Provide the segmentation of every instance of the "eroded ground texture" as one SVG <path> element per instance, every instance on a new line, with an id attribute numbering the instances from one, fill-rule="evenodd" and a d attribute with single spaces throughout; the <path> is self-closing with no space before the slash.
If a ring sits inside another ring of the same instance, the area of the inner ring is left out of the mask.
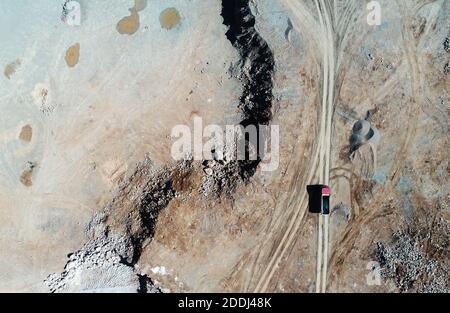
<path id="1" fill-rule="evenodd" d="M 310 292 L 316 289 L 317 216 L 308 214 L 306 185 L 320 182 L 321 122 L 331 118 L 330 184 L 333 190 L 327 281 L 328 292 L 449 292 L 450 172 L 449 156 L 450 78 L 450 0 L 380 0 L 382 24 L 374 27 L 367 24 L 367 1 L 345 0 L 147 0 L 80 0 L 81 24 L 73 27 L 67 21 L 67 5 L 64 0 L 0 1 L 0 75 L 0 291 L 75 292 L 218 292 L 243 291 Z M 279 167 L 273 171 L 261 171 L 261 161 L 176 161 L 171 157 L 172 128 L 179 124 L 191 126 L 200 117 L 205 125 L 280 125 Z M 380 134 L 379 142 L 355 146 L 350 139 L 355 122 L 366 118 Z M 321 103 L 325 93 L 333 108 L 326 117 Z M 329 24 L 332 44 L 320 29 L 320 23 Z"/>

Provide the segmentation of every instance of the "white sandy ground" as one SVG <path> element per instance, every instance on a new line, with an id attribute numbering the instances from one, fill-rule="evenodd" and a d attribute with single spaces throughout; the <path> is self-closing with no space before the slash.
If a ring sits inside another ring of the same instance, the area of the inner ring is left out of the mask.
<path id="1" fill-rule="evenodd" d="M 230 123 L 236 121 L 235 102 L 240 93 L 239 84 L 230 78 L 226 71 L 237 54 L 224 35 L 226 30 L 220 18 L 220 3 L 200 1 L 149 1 L 147 8 L 140 13 L 141 25 L 137 33 L 131 36 L 118 34 L 116 23 L 127 14 L 134 1 L 80 1 L 82 10 L 82 22 L 80 27 L 66 26 L 60 19 L 63 1 L 46 0 L 42 1 L 4 1 L 0 3 L 0 37 L 3 43 L 0 53 L 0 64 L 5 66 L 19 58 L 20 65 L 10 79 L 2 75 L 0 83 L 0 290 L 42 290 L 42 280 L 51 272 L 60 271 L 67 254 L 81 246 L 84 241 L 84 228 L 94 212 L 99 209 L 118 182 L 147 153 L 158 167 L 170 161 L 170 130 L 176 124 L 189 124 L 193 114 L 201 116 L 205 123 Z M 169 31 L 161 28 L 158 17 L 161 11 L 171 6 L 177 8 L 182 16 L 181 24 Z M 80 43 L 80 61 L 74 68 L 69 68 L 64 59 L 67 48 L 76 43 Z M 24 186 L 19 179 L 28 166 L 27 161 L 35 164 L 31 187 Z M 24 125 L 32 126 L 32 138 L 30 143 L 19 140 L 19 134 Z M 43 105 L 42 89 L 49 90 Z"/>

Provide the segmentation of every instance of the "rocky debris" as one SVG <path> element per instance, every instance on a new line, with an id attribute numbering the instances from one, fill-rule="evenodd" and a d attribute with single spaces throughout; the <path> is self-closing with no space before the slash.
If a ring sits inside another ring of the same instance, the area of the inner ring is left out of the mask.
<path id="1" fill-rule="evenodd" d="M 448 53 L 450 53 L 450 37 L 448 37 L 444 40 L 443 47 L 444 45 L 444 50 Z"/>
<path id="2" fill-rule="evenodd" d="M 331 212 L 332 215 L 340 215 L 344 217 L 347 222 L 351 220 L 352 216 L 352 212 L 350 207 L 346 204 L 341 202 L 334 207 Z"/>
<path id="3" fill-rule="evenodd" d="M 134 248 L 133 257 L 133 263 L 137 262 L 141 252 L 144 241 L 149 238 L 152 238 L 154 234 L 154 230 L 159 213 L 162 209 L 166 207 L 175 196 L 175 191 L 170 180 L 160 184 L 159 188 L 145 195 L 139 207 L 140 226 L 136 232 L 132 231 L 130 233 L 131 237 L 130 237 Z"/>
<path id="4" fill-rule="evenodd" d="M 401 292 L 447 293 L 450 289 L 450 280 L 447 271 L 450 264 L 449 243 L 450 223 L 443 219 L 433 221 L 430 225 L 423 227 L 419 227 L 419 225 L 412 223 L 406 230 L 402 230 L 395 233 L 390 243 L 377 243 L 375 255 L 382 268 L 382 277 L 387 280 L 393 280 Z"/>
<path id="5" fill-rule="evenodd" d="M 49 275 L 45 282 L 51 292 L 84 292 L 88 291 L 93 292 L 104 290 L 111 290 L 115 289 L 122 292 L 136 292 L 139 287 L 138 278 L 134 272 L 134 269 L 128 265 L 122 263 L 123 255 L 126 254 L 127 247 L 126 240 L 121 237 L 112 237 L 114 238 L 102 237 L 89 242 L 81 249 L 69 255 L 69 259 L 62 273 Z"/>
<path id="6" fill-rule="evenodd" d="M 222 195 L 231 196 L 239 182 L 243 181 L 241 176 L 239 175 L 240 169 L 239 163 L 235 161 L 227 163 L 216 161 L 205 161 L 203 164 L 205 174 L 201 185 L 198 191 L 205 197 L 214 197 L 216 198 Z"/>
<path id="7" fill-rule="evenodd" d="M 119 194 L 105 210 L 104 213 L 106 216 L 105 221 L 99 225 L 95 225 L 94 229 L 105 229 L 106 233 L 113 232 L 126 236 L 129 246 L 132 250 L 125 256 L 128 263 L 132 265 L 136 264 L 139 259 L 143 248 L 153 237 L 159 213 L 176 197 L 180 195 L 174 188 L 174 181 L 180 177 L 188 175 L 192 170 L 192 163 L 187 161 L 181 162 L 171 167 L 159 169 L 154 169 L 151 160 L 147 158 L 137 168 L 134 174 L 120 186 Z"/>
<path id="8" fill-rule="evenodd" d="M 213 171 L 211 168 L 205 168 L 204 171 L 206 175 L 211 176 L 212 176 L 214 172 Z"/>
<path id="9" fill-rule="evenodd" d="M 91 239 L 78 251 L 69 255 L 69 259 L 62 273 L 49 275 L 45 282 L 52 292 L 77 291 L 83 291 L 88 292 L 117 290 L 121 292 L 154 292 L 158 290 L 151 282 L 150 278 L 141 276 L 136 270 L 135 266 L 139 259 L 144 245 L 153 238 L 155 225 L 160 211 L 165 208 L 176 195 L 172 182 L 174 176 L 189 171 L 191 166 L 187 163 L 183 162 L 169 169 L 154 170 L 150 159 L 146 158 L 137 168 L 134 174 L 122 184 L 119 190 L 119 194 L 102 212 L 95 215 L 87 227 L 87 234 Z"/>

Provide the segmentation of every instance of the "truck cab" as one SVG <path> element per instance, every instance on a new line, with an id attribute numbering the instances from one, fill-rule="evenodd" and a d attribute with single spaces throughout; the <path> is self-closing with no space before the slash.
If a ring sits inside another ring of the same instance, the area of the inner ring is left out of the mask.
<path id="1" fill-rule="evenodd" d="M 308 185 L 307 189 L 309 196 L 309 209 L 310 213 L 316 214 L 329 215 L 330 213 L 330 204 L 331 188 L 326 185 Z"/>

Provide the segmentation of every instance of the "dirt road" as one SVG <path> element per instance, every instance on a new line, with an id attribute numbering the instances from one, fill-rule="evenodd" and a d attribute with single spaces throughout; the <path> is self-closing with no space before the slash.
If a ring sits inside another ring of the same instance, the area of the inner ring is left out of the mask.
<path id="1" fill-rule="evenodd" d="M 315 9 L 300 1 L 285 0 L 286 7 L 291 10 L 295 18 L 293 24 L 306 33 L 312 45 L 316 46 L 318 53 L 317 58 L 321 59 L 322 77 L 321 108 L 319 120 L 319 130 L 315 146 L 314 154 L 305 180 L 299 177 L 299 181 L 290 190 L 292 195 L 284 205 L 288 211 L 292 212 L 292 216 L 284 233 L 276 239 L 279 243 L 271 257 L 265 270 L 259 280 L 255 290 L 257 292 L 267 291 L 268 286 L 279 264 L 290 248 L 300 228 L 307 210 L 307 202 L 306 185 L 312 183 L 315 178 L 322 184 L 329 185 L 331 165 L 331 144 L 334 109 L 335 109 L 336 79 L 340 64 L 340 55 L 339 50 L 346 39 L 346 33 L 349 29 L 351 18 L 358 10 L 358 2 L 350 0 L 341 5 L 331 0 L 318 0 L 314 1 Z M 319 216 L 318 223 L 316 292 L 325 292 L 327 284 L 328 258 L 329 216 Z M 298 172 L 298 167 L 291 170 Z"/>

